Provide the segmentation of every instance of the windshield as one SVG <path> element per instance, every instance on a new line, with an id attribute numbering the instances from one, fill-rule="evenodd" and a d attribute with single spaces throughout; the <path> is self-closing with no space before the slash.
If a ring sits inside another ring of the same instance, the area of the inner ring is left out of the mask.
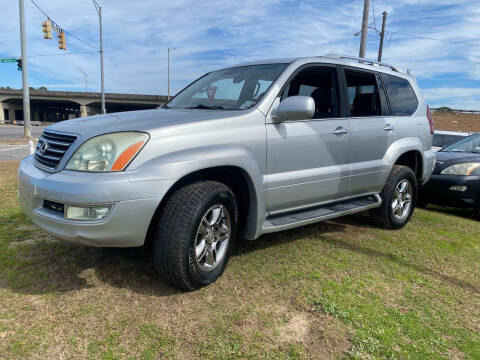
<path id="1" fill-rule="evenodd" d="M 461 152 L 480 153 L 480 134 L 476 134 L 468 137 L 450 146 L 449 146 L 442 150 L 442 152 Z"/>
<path id="2" fill-rule="evenodd" d="M 227 69 L 209 73 L 191 84 L 164 106 L 166 108 L 199 109 L 230 110 L 241 110 L 248 109 L 256 105 L 279 75 L 285 69 L 288 64 L 268 64 L 264 65 L 258 65 L 238 67 Z"/>

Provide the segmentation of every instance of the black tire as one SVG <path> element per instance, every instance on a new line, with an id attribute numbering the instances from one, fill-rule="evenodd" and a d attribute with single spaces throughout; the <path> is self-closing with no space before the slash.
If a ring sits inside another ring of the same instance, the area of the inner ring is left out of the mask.
<path id="1" fill-rule="evenodd" d="M 212 181 L 201 181 L 188 184 L 174 192 L 167 201 L 161 213 L 157 226 L 154 242 L 153 254 L 155 267 L 163 279 L 172 285 L 185 290 L 194 290 L 214 282 L 223 272 L 227 264 L 237 236 L 238 210 L 234 194 L 229 187 L 221 183 Z M 222 258 L 211 270 L 207 271 L 202 270 L 195 255 L 194 246 L 200 224 L 211 207 L 219 204 L 228 210 L 231 230 L 226 249 Z"/>
<path id="2" fill-rule="evenodd" d="M 417 184 L 417 180 L 414 173 L 410 168 L 405 166 L 395 165 L 392 170 L 380 195 L 382 199 L 382 203 L 381 207 L 370 210 L 369 214 L 372 221 L 375 225 L 388 229 L 399 229 L 403 227 L 407 224 L 413 213 L 416 203 L 418 191 Z M 411 198 L 411 204 L 408 213 L 401 219 L 395 218 L 392 208 L 392 204 L 396 188 L 403 180 L 408 180 L 411 186 L 412 193 Z"/>

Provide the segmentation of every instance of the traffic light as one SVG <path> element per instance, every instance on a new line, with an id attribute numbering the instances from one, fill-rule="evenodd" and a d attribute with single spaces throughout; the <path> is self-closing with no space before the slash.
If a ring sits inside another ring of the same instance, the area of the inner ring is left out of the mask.
<path id="1" fill-rule="evenodd" d="M 65 33 L 66 32 L 62 31 L 57 33 L 58 41 L 58 45 L 59 49 L 67 50 L 66 44 Z"/>
<path id="2" fill-rule="evenodd" d="M 17 59 L 17 67 L 18 71 L 22 71 L 22 59 Z"/>
<path id="3" fill-rule="evenodd" d="M 52 28 L 51 23 L 49 19 L 46 19 L 48 20 L 42 22 L 42 27 L 44 34 L 44 39 L 52 39 L 52 34 L 51 30 Z"/>

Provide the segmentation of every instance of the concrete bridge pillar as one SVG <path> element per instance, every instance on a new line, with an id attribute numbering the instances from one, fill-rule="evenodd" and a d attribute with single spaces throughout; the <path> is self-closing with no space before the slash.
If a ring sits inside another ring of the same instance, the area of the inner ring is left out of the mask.
<path id="1" fill-rule="evenodd" d="M 5 116 L 4 109 L 1 102 L 0 103 L 0 124 L 3 123 L 5 123 Z"/>
<path id="2" fill-rule="evenodd" d="M 80 104 L 80 116 L 83 117 L 99 114 L 97 113 L 99 112 L 95 111 L 95 108 L 90 106 Z"/>
<path id="3" fill-rule="evenodd" d="M 14 120 L 17 120 L 15 116 L 15 109 L 11 109 L 11 108 L 7 111 L 9 111 L 9 119 L 12 124 Z"/>

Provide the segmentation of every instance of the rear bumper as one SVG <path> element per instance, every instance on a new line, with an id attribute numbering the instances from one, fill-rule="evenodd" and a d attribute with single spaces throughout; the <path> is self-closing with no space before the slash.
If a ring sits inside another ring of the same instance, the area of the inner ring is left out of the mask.
<path id="1" fill-rule="evenodd" d="M 20 204 L 23 210 L 37 226 L 61 240 L 97 247 L 133 247 L 143 245 L 152 218 L 162 198 L 168 189 L 167 181 L 132 181 L 129 173 L 111 173 L 105 174 L 64 171 L 54 174 L 50 174 L 36 168 L 33 163 L 33 159 L 31 155 L 22 161 L 19 168 L 19 192 Z M 62 214 L 43 208 L 44 199 L 68 205 L 92 205 L 113 204 L 113 208 L 105 218 L 97 221 L 74 221 L 65 219 Z"/>
<path id="2" fill-rule="evenodd" d="M 425 185 L 422 190 L 422 197 L 429 202 L 441 205 L 459 207 L 474 207 L 478 204 L 480 197 L 480 176 L 467 176 L 445 175 L 432 175 L 429 181 Z M 463 186 L 465 190 L 460 192 L 458 188 L 463 190 Z M 457 190 L 453 189 L 451 187 L 457 187 Z"/>

